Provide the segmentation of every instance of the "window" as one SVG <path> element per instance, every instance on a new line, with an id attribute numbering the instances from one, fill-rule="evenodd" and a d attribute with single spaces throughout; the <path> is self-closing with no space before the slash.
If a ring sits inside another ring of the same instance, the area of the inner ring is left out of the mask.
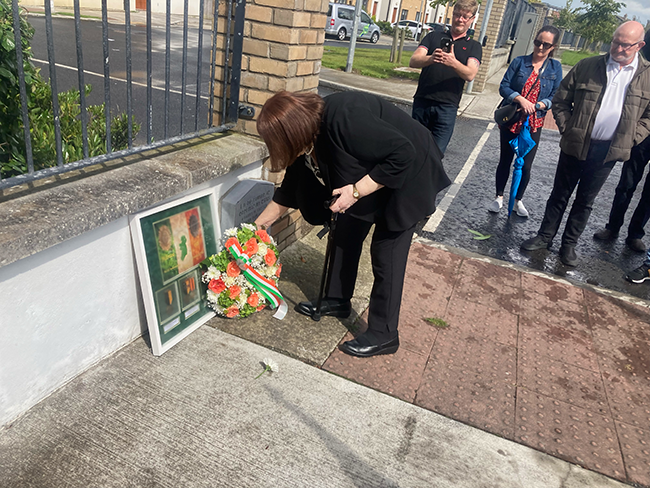
<path id="1" fill-rule="evenodd" d="M 354 11 L 351 10 L 346 8 L 339 8 L 338 17 L 339 19 L 348 20 L 353 20 L 354 16 Z"/>
<path id="2" fill-rule="evenodd" d="M 361 19 L 360 19 L 362 23 L 370 24 L 371 23 L 371 19 L 370 18 L 366 13 L 362 11 L 360 15 L 361 17 Z"/>
<path id="3" fill-rule="evenodd" d="M 401 13 L 401 17 L 400 20 L 406 20 L 406 19 L 408 15 L 408 10 L 404 10 L 404 8 Z"/>
<path id="4" fill-rule="evenodd" d="M 420 17 L 421 13 L 420 12 L 416 12 L 416 16 L 415 20 L 416 22 L 420 21 Z"/>

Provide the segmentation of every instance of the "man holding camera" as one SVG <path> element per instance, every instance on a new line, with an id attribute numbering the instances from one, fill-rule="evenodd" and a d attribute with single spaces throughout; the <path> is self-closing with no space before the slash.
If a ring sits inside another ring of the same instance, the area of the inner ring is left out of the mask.
<path id="1" fill-rule="evenodd" d="M 470 39 L 467 33 L 477 12 L 478 4 L 476 0 L 458 0 L 454 6 L 451 30 L 444 32 L 431 32 L 423 39 L 411 58 L 409 66 L 422 69 L 413 103 L 412 117 L 427 127 L 432 133 L 433 137 L 441 151 L 444 154 L 453 133 L 457 112 L 465 82 L 473 80 L 477 74 L 482 57 L 482 48 L 479 42 Z"/>

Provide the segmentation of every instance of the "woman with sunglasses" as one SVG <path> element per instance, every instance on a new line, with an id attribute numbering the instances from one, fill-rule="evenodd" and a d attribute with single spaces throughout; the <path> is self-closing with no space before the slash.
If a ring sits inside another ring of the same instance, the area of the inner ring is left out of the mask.
<path id="1" fill-rule="evenodd" d="M 509 177 L 514 154 L 509 142 L 518 136 L 524 123 L 528 118 L 532 138 L 536 144 L 524 158 L 521 182 L 518 189 L 513 210 L 521 217 L 528 217 L 528 212 L 522 203 L 522 199 L 529 181 L 531 167 L 537 150 L 546 113 L 551 107 L 551 101 L 562 80 L 562 68 L 560 62 L 551 58 L 559 41 L 560 31 L 554 26 L 547 25 L 541 28 L 535 37 L 533 54 L 517 57 L 510 64 L 500 84 L 500 93 L 504 98 L 504 103 L 517 103 L 524 116 L 516 123 L 510 127 L 500 126 L 500 159 L 496 173 L 496 197 L 487 209 L 491 212 L 498 213 L 502 207 L 504 190 Z"/>

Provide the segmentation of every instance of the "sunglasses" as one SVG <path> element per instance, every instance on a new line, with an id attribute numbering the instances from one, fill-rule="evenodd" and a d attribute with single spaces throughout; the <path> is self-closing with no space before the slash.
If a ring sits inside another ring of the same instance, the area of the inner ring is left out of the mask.
<path id="1" fill-rule="evenodd" d="M 622 50 L 626 51 L 632 47 L 638 44 L 643 41 L 639 41 L 637 42 L 632 44 L 624 43 L 620 43 L 617 41 L 612 41 L 611 44 L 613 46 L 619 46 Z"/>
<path id="2" fill-rule="evenodd" d="M 537 47 L 543 47 L 544 50 L 550 49 L 554 45 L 551 43 L 543 42 L 537 39 L 533 41 L 533 44 Z"/>

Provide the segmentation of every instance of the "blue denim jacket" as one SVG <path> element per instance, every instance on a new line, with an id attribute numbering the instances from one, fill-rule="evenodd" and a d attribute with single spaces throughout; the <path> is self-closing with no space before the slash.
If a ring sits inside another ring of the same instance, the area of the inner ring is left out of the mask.
<path id="1" fill-rule="evenodd" d="M 501 95 L 505 99 L 505 103 L 511 103 L 518 95 L 526 95 L 521 93 L 526 82 L 533 70 L 532 61 L 532 54 L 524 56 L 520 56 L 514 59 L 510 64 L 501 82 L 499 91 Z M 551 108 L 551 101 L 562 80 L 562 68 L 560 62 L 552 58 L 548 58 L 548 62 L 546 68 L 540 77 L 540 90 L 538 102 L 542 102 L 546 105 L 546 109 L 537 112 L 537 117 L 544 117 L 547 110 Z"/>

